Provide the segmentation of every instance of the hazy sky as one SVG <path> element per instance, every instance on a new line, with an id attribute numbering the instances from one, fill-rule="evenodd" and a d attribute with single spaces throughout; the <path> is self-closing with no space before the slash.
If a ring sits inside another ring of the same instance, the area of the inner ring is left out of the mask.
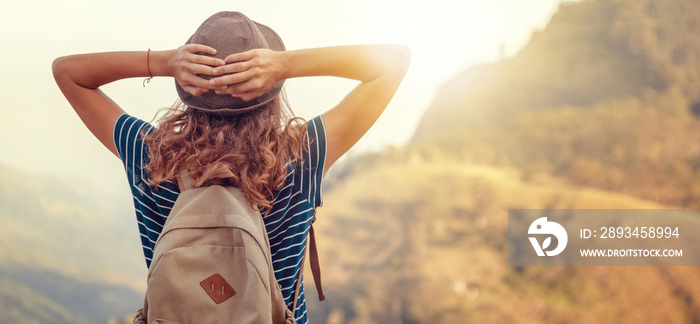
<path id="1" fill-rule="evenodd" d="M 53 81 L 50 66 L 55 57 L 75 53 L 121 50 L 171 49 L 182 45 L 201 22 L 213 13 L 224 10 L 240 11 L 277 31 L 289 49 L 363 43 L 402 43 L 411 47 L 413 59 L 405 80 L 381 119 L 353 150 L 359 152 L 407 143 L 440 84 L 470 65 L 498 60 L 503 48 L 506 55 L 513 55 L 527 42 L 533 30 L 543 28 L 562 0 L 437 0 L 427 1 L 381 0 L 329 1 L 313 0 L 275 1 L 159 1 L 29 0 L 25 1 L 4 1 L 0 8 L 0 49 L 3 53 L 0 62 L 0 88 L 4 97 L 4 112 L 0 118 L 0 163 L 20 170 L 64 177 L 77 177 L 103 181 L 110 185 L 125 182 L 119 161 L 93 138 L 74 113 Z M 158 108 L 171 105 L 176 96 L 172 78 L 156 78 L 144 88 L 141 79 L 124 80 L 105 86 L 104 90 L 129 113 L 150 121 Z M 287 92 L 295 112 L 302 117 L 311 118 L 334 106 L 357 82 L 333 78 L 306 78 L 287 81 Z"/>

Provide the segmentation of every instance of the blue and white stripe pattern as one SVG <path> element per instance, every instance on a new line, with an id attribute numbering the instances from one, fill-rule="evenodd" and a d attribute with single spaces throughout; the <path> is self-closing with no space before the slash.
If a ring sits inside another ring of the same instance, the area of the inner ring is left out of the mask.
<path id="1" fill-rule="evenodd" d="M 326 154 L 326 136 L 322 118 L 318 116 L 308 122 L 308 139 L 303 166 L 293 162 L 287 165 L 288 173 L 283 186 L 275 195 L 272 209 L 264 220 L 270 241 L 273 265 L 277 279 L 288 306 L 291 305 L 309 230 L 315 209 L 322 205 L 321 192 L 321 183 Z M 145 167 L 149 158 L 146 145 L 141 135 L 144 130 L 146 135 L 153 130 L 153 126 L 146 122 L 124 113 L 118 118 L 114 128 L 114 141 L 125 169 L 132 192 L 140 235 L 147 266 L 150 266 L 155 243 L 172 208 L 179 194 L 179 189 L 173 182 L 167 181 L 154 188 L 147 184 L 148 175 Z M 302 284 L 295 314 L 297 323 L 308 323 L 304 290 Z"/>

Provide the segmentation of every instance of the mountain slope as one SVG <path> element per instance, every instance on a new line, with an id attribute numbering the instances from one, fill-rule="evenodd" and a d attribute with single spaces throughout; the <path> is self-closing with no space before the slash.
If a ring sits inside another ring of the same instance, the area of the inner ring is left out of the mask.
<path id="1" fill-rule="evenodd" d="M 0 277 L 0 322 L 5 323 L 28 323 L 35 324 L 56 323 L 89 323 L 84 318 L 77 318 L 69 311 L 50 299 L 45 297 L 42 293 L 9 279 Z"/>
<path id="2" fill-rule="evenodd" d="M 463 129 L 432 135 L 430 139 L 411 145 L 425 158 L 438 160 L 447 159 L 516 168 L 531 176 L 545 175 L 559 177 L 570 184 L 629 194 L 668 205 L 696 208 L 700 206 L 700 123 L 686 108 L 688 100 L 677 91 L 664 93 L 649 92 L 640 98 L 635 97 L 611 100 L 586 108 L 567 107 L 533 112 L 522 115 L 502 124 L 480 129 Z"/>
<path id="3" fill-rule="evenodd" d="M 694 102 L 700 102 L 700 40 L 697 36 L 700 32 L 700 3 L 692 0 L 670 1 L 646 0 L 601 0 L 563 4 L 543 31 L 535 33 L 527 46 L 511 59 L 492 64 L 474 67 L 461 73 L 442 87 L 418 128 L 414 139 L 422 140 L 437 132 L 499 124 L 529 111 L 567 106 L 584 107 L 610 99 L 641 95 L 647 89 L 661 91 L 676 85 Z"/>
<path id="4" fill-rule="evenodd" d="M 142 301 L 143 294 L 125 286 L 85 281 L 49 271 L 18 267 L 0 269 L 0 323 L 39 323 L 43 324 L 56 323 L 103 323 L 109 318 L 119 314 L 134 312 Z"/>
<path id="5" fill-rule="evenodd" d="M 319 210 L 316 225 L 327 300 L 318 304 L 312 291 L 307 296 L 313 323 L 583 323 L 653 322 L 684 323 L 700 318 L 700 292 L 693 288 L 700 284 L 700 273 L 686 268 L 634 267 L 508 267 L 507 262 L 507 210 L 521 208 L 549 208 L 652 209 L 665 207 L 625 195 L 565 185 L 551 179 L 527 180 L 516 170 L 473 165 L 455 162 L 405 162 L 404 158 L 388 159 L 340 181 L 324 197 L 324 207 Z"/>
<path id="6" fill-rule="evenodd" d="M 629 194 L 666 205 L 700 208 L 700 102 L 700 17 L 700 1 L 601 0 L 562 5 L 544 31 L 534 34 L 529 44 L 512 59 L 467 70 L 445 85 L 424 117 L 410 145 L 426 158 L 449 159 L 517 168 L 532 176 L 545 175 L 562 179 L 570 184 Z"/>

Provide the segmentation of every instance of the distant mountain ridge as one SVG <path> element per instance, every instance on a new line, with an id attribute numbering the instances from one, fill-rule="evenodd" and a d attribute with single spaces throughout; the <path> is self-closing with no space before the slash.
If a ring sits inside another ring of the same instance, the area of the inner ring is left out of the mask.
<path id="1" fill-rule="evenodd" d="M 447 132 L 456 128 L 471 128 L 501 124 L 529 111 L 562 107 L 586 107 L 611 99 L 642 95 L 645 90 L 663 91 L 676 85 L 693 102 L 700 102 L 700 37 L 700 2 L 691 0 L 669 1 L 647 0 L 600 0 L 563 4 L 543 31 L 534 33 L 529 43 L 512 58 L 495 63 L 473 67 L 459 74 L 441 88 L 415 133 L 414 141 L 423 140 L 438 132 Z"/>
<path id="2" fill-rule="evenodd" d="M 475 67 L 461 73 L 442 88 L 422 120 L 410 145 L 428 158 L 447 158 L 499 166 L 515 167 L 532 176 L 544 175 L 564 178 L 570 184 L 629 194 L 663 204 L 689 208 L 700 207 L 700 55 L 700 2 L 687 0 L 671 1 L 645 0 L 601 0 L 563 4 L 543 31 L 534 34 L 529 44 L 515 56 L 502 62 Z"/>

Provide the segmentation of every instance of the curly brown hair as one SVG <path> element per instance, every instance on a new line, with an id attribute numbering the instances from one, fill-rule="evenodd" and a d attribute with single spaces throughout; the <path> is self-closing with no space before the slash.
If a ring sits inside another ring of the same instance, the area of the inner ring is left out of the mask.
<path id="1" fill-rule="evenodd" d="M 149 185 L 155 186 L 165 181 L 175 179 L 183 168 L 187 168 L 189 176 L 195 181 L 194 187 L 225 184 L 239 187 L 254 209 L 270 211 L 276 190 L 283 185 L 287 172 L 287 164 L 302 159 L 307 126 L 303 119 L 293 116 L 284 95 L 280 94 L 264 107 L 240 115 L 225 117 L 207 113 L 188 107 L 180 102 L 176 103 L 160 120 L 159 126 L 146 136 L 146 143 L 150 153 L 150 160 L 147 166 L 150 178 Z"/>

